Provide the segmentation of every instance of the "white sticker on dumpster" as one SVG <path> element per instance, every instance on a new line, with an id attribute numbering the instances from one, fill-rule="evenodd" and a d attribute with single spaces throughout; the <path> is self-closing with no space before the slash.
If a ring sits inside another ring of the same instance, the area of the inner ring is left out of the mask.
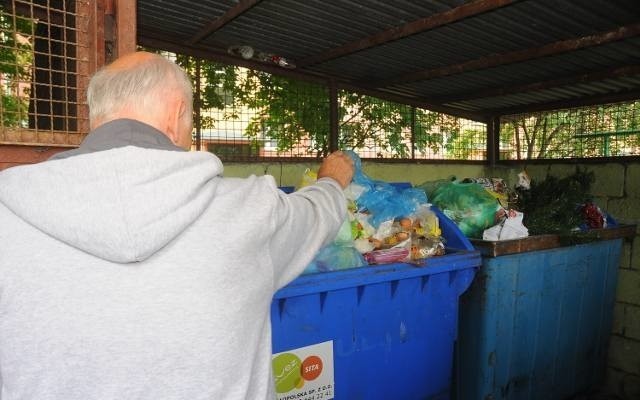
<path id="1" fill-rule="evenodd" d="M 279 353 L 273 355 L 272 362 L 276 391 L 278 400 L 328 400 L 334 398 L 333 341 L 320 343 Z"/>

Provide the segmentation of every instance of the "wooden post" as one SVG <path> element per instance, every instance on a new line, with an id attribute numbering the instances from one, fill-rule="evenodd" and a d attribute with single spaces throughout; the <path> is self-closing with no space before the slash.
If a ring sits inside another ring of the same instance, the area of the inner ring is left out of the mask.
<path id="1" fill-rule="evenodd" d="M 105 61 L 107 64 L 113 61 L 120 56 L 136 51 L 136 0 L 104 0 L 104 29 Z"/>
<path id="2" fill-rule="evenodd" d="M 338 146 L 339 140 L 338 141 L 339 132 L 338 97 L 336 82 L 332 79 L 329 83 L 329 100 L 330 104 L 329 111 L 329 122 L 330 126 L 329 137 L 329 151 L 330 153 L 338 150 Z"/>
<path id="3" fill-rule="evenodd" d="M 115 0 L 115 13 L 117 33 L 116 40 L 116 53 L 118 57 L 130 53 L 135 52 L 137 41 L 136 36 L 137 27 L 136 20 L 136 0 Z"/>
<path id="4" fill-rule="evenodd" d="M 105 63 L 105 43 L 104 28 L 105 0 L 92 1 L 82 0 L 77 0 L 77 11 L 78 17 L 76 21 L 77 25 L 77 97 L 78 110 L 77 111 L 77 130 L 82 136 L 89 132 L 88 108 L 86 102 L 86 90 L 91 75 Z M 76 142 L 68 144 L 79 144 L 79 139 Z"/>
<path id="5" fill-rule="evenodd" d="M 487 121 L 487 162 L 489 166 L 494 167 L 499 159 L 499 150 L 500 128 L 500 116 L 491 116 Z"/>

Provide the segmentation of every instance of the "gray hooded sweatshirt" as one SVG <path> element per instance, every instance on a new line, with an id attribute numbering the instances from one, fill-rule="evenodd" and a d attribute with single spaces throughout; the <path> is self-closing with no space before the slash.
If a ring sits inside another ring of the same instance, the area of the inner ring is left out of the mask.
<path id="1" fill-rule="evenodd" d="M 296 277 L 311 260 L 317 250 L 334 237 L 345 215 L 345 200 L 340 187 L 333 179 L 321 179 L 314 185 L 287 196 L 278 189 L 272 177 L 222 178 L 223 165 L 213 154 L 124 146 L 101 151 L 84 152 L 34 165 L 10 168 L 0 173 L 0 400 L 177 399 L 265 399 L 275 397 L 271 375 L 271 330 L 269 309 L 273 293 Z M 130 122 L 131 131 L 153 129 Z"/>

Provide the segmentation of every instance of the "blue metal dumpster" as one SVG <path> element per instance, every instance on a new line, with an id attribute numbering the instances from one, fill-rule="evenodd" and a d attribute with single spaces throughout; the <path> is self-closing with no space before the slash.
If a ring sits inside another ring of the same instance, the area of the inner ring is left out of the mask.
<path id="1" fill-rule="evenodd" d="M 602 382 L 606 365 L 606 359 L 623 237 L 635 235 L 635 226 L 623 226 L 618 228 L 595 230 L 585 235 L 567 239 L 554 235 L 541 235 L 519 240 L 496 242 L 471 240 L 483 255 L 482 266 L 469 290 L 461 297 L 459 335 L 457 354 L 457 399 L 464 400 L 530 399 L 561 400 L 590 389 Z"/>
<path id="2" fill-rule="evenodd" d="M 435 209 L 440 219 L 440 224 L 447 246 L 447 255 L 429 258 L 420 266 L 401 263 L 367 267 L 301 276 L 275 294 L 271 310 L 274 357 L 273 361 L 278 399 L 346 399 L 350 400 L 401 399 L 449 399 L 452 385 L 452 368 L 457 328 L 459 296 L 468 288 L 481 261 L 480 254 L 449 219 Z"/>

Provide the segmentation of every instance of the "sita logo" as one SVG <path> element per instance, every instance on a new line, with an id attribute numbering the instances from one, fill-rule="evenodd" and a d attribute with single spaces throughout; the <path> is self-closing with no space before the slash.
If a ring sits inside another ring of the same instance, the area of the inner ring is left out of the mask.
<path id="1" fill-rule="evenodd" d="M 301 389 L 304 385 L 305 381 L 311 381 L 317 379 L 321 374 L 323 370 L 323 364 L 322 360 L 319 356 L 313 355 L 306 357 L 303 362 L 296 354 L 288 353 L 281 353 L 273 359 L 273 368 L 275 384 L 277 393 L 286 393 L 294 389 Z"/>

